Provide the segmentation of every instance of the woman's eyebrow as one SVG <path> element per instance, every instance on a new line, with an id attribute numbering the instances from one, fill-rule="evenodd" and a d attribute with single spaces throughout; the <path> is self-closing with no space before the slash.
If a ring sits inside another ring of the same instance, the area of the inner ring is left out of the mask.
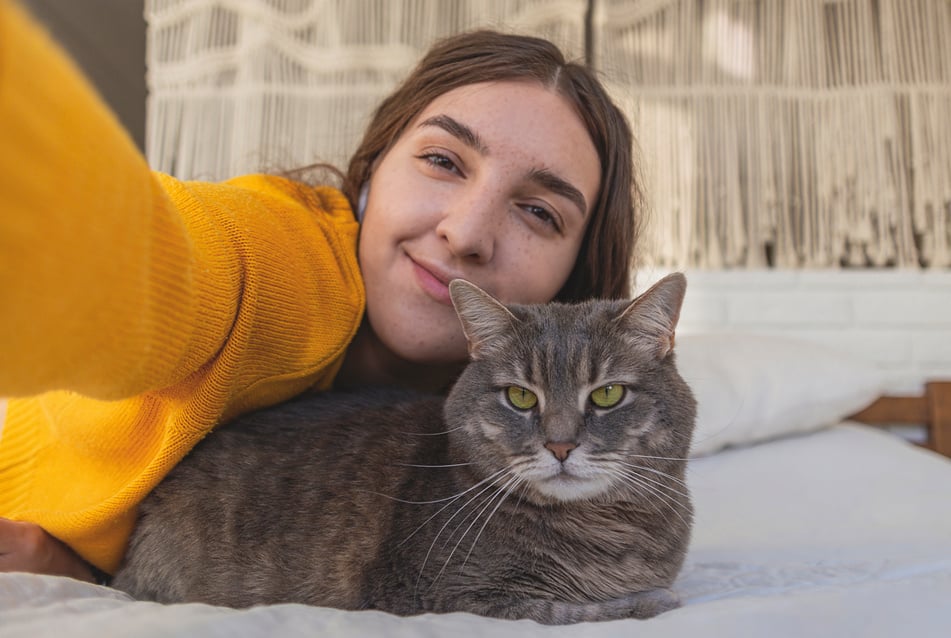
<path id="1" fill-rule="evenodd" d="M 577 206 L 583 219 L 586 216 L 587 210 L 587 204 L 584 196 L 581 191 L 570 183 L 549 170 L 544 169 L 533 169 L 529 175 L 529 180 L 535 183 L 549 191 L 566 198 Z"/>
<path id="2" fill-rule="evenodd" d="M 489 148 L 482 138 L 467 125 L 445 114 L 440 114 L 428 118 L 419 123 L 420 128 L 430 126 L 440 128 L 459 140 L 464 144 L 484 156 L 489 156 Z M 532 169 L 528 176 L 528 180 L 547 190 L 564 197 L 576 205 L 583 218 L 587 213 L 587 203 L 581 191 L 564 179 L 547 169 Z"/>
<path id="3" fill-rule="evenodd" d="M 434 126 L 444 130 L 461 141 L 461 142 L 475 150 L 481 155 L 485 156 L 489 154 L 488 147 L 475 131 L 466 125 L 447 115 L 442 114 L 428 118 L 420 123 L 418 127 Z"/>

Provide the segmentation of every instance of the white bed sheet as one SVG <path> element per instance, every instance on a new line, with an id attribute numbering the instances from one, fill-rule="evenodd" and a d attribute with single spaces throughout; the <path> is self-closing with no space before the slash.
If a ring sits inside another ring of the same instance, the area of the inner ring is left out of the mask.
<path id="1" fill-rule="evenodd" d="M 546 628 L 529 621 L 510 622 L 459 614 L 399 618 L 376 612 L 349 612 L 290 604 L 235 611 L 202 605 L 167 606 L 131 601 L 119 592 L 62 578 L 17 574 L 0 575 L 0 637 L 205 636 L 454 636 L 530 637 L 537 636 L 771 636 L 941 636 L 951 636 L 951 461 L 879 432 L 849 423 L 818 432 L 725 452 L 692 461 L 689 478 L 696 504 L 696 526 L 687 562 L 676 585 L 686 605 L 647 622 L 634 620 Z"/>

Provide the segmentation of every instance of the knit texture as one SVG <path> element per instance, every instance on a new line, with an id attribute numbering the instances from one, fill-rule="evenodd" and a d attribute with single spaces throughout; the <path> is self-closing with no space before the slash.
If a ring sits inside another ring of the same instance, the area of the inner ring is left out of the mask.
<path id="1" fill-rule="evenodd" d="M 179 181 L 150 171 L 121 126 L 58 47 L 12 2 L 0 0 L 0 309 L 0 396 L 12 396 L 0 435 L 0 516 L 37 522 L 106 572 L 116 569 L 135 519 L 135 506 L 192 447 L 218 423 L 314 389 L 329 388 L 362 317 L 365 299 L 356 258 L 357 225 L 344 195 L 332 188 L 312 188 L 277 177 L 248 176 L 217 184 Z"/>

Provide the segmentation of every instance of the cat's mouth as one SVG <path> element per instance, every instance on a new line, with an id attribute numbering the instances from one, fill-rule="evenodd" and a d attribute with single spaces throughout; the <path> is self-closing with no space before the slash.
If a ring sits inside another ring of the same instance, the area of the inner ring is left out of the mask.
<path id="1" fill-rule="evenodd" d="M 597 496 L 605 491 L 607 485 L 602 477 L 581 476 L 572 472 L 567 468 L 563 466 L 553 474 L 541 480 L 535 481 L 535 489 L 544 496 L 561 501 L 573 501 L 587 499 Z"/>

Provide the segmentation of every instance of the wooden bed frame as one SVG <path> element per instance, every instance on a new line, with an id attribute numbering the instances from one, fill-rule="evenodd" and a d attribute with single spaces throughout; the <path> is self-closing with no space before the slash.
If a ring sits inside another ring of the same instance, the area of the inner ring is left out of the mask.
<path id="1" fill-rule="evenodd" d="M 951 458 L 951 381 L 936 381 L 926 383 L 924 396 L 883 396 L 868 407 L 848 418 L 855 421 L 871 425 L 885 427 L 899 425 L 924 425 L 927 432 L 927 438 L 921 445 Z"/>

